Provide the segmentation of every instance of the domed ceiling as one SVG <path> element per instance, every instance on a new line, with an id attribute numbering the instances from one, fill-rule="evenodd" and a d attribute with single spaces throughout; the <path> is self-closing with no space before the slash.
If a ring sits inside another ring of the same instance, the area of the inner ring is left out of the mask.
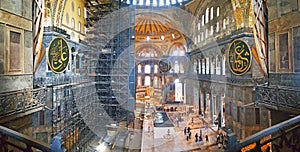
<path id="1" fill-rule="evenodd" d="M 183 38 L 181 33 L 175 29 L 177 28 L 165 17 L 159 14 L 153 13 L 148 14 L 144 13 L 146 14 L 140 14 L 136 16 L 136 27 L 135 25 L 136 39 L 138 41 L 172 41 L 177 40 Z"/>

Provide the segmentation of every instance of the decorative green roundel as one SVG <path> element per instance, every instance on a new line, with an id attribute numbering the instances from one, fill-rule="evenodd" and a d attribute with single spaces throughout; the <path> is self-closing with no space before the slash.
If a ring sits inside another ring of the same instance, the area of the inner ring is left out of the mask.
<path id="1" fill-rule="evenodd" d="M 70 50 L 68 45 L 65 39 L 61 37 L 57 37 L 52 40 L 49 46 L 48 52 L 47 53 L 47 57 L 48 65 L 54 73 L 61 73 L 65 71 L 69 63 L 70 59 Z"/>
<path id="2" fill-rule="evenodd" d="M 171 68 L 171 61 L 167 59 L 161 59 L 159 62 L 159 69 L 163 72 L 168 72 Z"/>
<path id="3" fill-rule="evenodd" d="M 251 56 L 251 52 L 248 45 L 243 41 L 241 40 L 236 40 L 232 42 L 229 48 L 228 55 L 227 53 L 227 58 L 228 66 L 232 73 L 236 75 L 242 75 L 244 74 L 250 69 L 251 65 L 252 58 Z"/>

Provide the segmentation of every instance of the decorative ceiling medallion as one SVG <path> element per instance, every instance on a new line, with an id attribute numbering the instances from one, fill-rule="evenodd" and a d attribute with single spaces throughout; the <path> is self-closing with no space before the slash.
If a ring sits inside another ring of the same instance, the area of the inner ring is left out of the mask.
<path id="1" fill-rule="evenodd" d="M 61 37 L 56 37 L 58 38 L 54 38 L 50 43 L 49 48 L 47 52 L 47 61 L 49 68 L 50 66 L 51 71 L 58 74 L 63 72 L 66 70 L 70 60 L 70 50 L 68 45 L 65 39 Z"/>
<path id="2" fill-rule="evenodd" d="M 171 68 L 171 61 L 167 59 L 161 59 L 159 62 L 159 69 L 163 72 L 168 72 Z"/>
<path id="3" fill-rule="evenodd" d="M 241 40 L 236 40 L 231 43 L 227 54 L 227 58 L 228 66 L 231 72 L 236 75 L 242 75 L 244 74 L 250 69 L 252 60 L 251 53 L 249 47 L 247 43 Z"/>

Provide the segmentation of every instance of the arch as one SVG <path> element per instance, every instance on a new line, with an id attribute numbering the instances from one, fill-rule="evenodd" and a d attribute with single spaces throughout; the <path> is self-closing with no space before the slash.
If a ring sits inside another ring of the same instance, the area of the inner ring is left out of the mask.
<path id="1" fill-rule="evenodd" d="M 176 42 L 178 43 L 175 43 L 171 45 L 169 50 L 168 53 L 169 56 L 184 56 L 186 52 L 186 48 L 182 43 Z"/>

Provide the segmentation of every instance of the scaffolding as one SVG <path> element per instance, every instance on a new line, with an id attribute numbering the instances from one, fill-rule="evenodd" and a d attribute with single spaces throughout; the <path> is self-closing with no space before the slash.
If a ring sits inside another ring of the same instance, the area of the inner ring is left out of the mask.
<path id="1" fill-rule="evenodd" d="M 94 74 L 98 99 L 95 103 L 94 102 L 97 113 L 106 113 L 98 115 L 98 117 L 106 117 L 99 120 L 107 120 L 106 124 L 111 124 L 115 123 L 117 124 L 122 121 L 126 121 L 127 125 L 133 121 L 133 114 L 135 103 L 135 50 L 134 39 L 131 38 L 135 33 L 134 27 L 135 21 L 135 14 L 134 7 L 128 5 L 121 1 L 117 2 L 113 2 L 105 4 L 101 4 L 101 7 L 106 9 L 99 9 L 98 14 L 99 20 L 95 23 L 91 21 L 94 25 L 90 28 L 88 40 L 91 44 L 90 45 L 98 49 L 95 67 L 91 67 L 90 69 L 95 69 L 95 74 Z M 96 128 L 103 128 L 103 122 Z"/>

